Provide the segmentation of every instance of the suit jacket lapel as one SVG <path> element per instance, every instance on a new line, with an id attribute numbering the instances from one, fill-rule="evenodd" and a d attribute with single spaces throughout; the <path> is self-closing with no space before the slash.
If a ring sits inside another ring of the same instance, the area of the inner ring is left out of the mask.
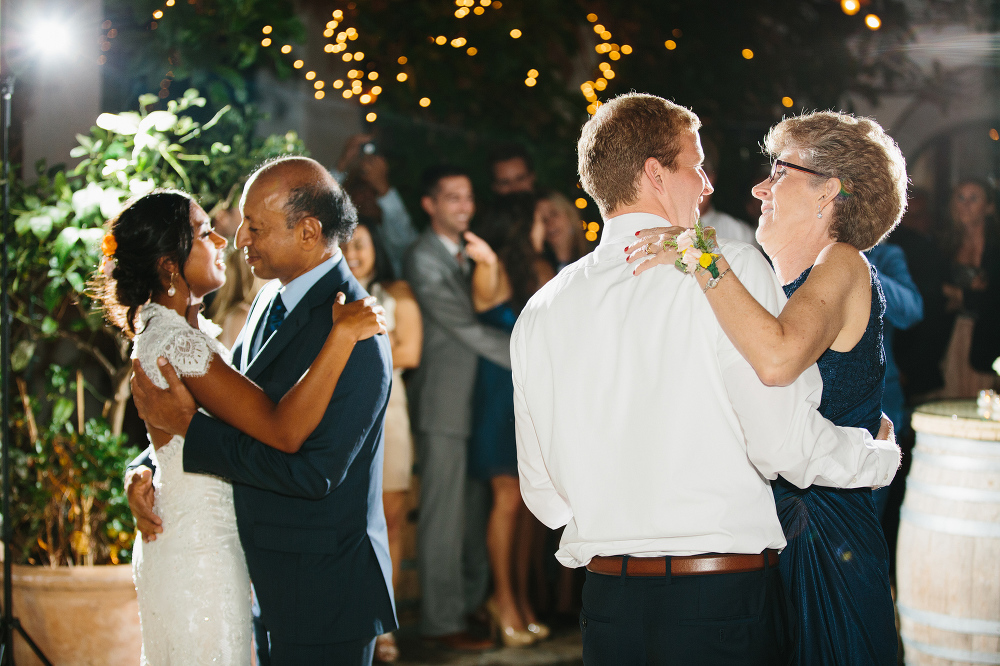
<path id="1" fill-rule="evenodd" d="M 457 262 L 456 257 L 452 256 L 436 234 L 430 229 L 425 232 L 429 234 L 428 243 L 443 264 L 450 268 L 454 277 L 463 287 L 466 292 L 471 291 L 471 282 Z"/>
<path id="2" fill-rule="evenodd" d="M 260 289 L 251 306 L 247 320 L 234 347 L 234 359 L 239 358 L 239 369 L 241 373 L 245 374 L 250 363 L 252 350 L 258 329 L 275 294 L 281 287 L 280 281 L 273 280 Z"/>
<path id="3" fill-rule="evenodd" d="M 279 328 L 262 347 L 246 369 L 245 375 L 251 379 L 256 379 L 264 368 L 270 364 L 295 336 L 299 330 L 310 321 L 313 309 L 327 301 L 337 288 L 348 280 L 350 273 L 345 260 L 341 258 L 307 293 L 303 298 L 287 316 Z"/>

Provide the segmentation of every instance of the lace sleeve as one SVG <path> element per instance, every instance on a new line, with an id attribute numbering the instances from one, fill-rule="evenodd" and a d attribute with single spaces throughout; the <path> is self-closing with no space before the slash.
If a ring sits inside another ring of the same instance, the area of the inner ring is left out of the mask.
<path id="1" fill-rule="evenodd" d="M 214 351 L 206 335 L 199 330 L 190 329 L 178 331 L 168 339 L 163 347 L 163 354 L 170 362 L 179 376 L 202 376 L 206 374 L 209 368 Z"/>

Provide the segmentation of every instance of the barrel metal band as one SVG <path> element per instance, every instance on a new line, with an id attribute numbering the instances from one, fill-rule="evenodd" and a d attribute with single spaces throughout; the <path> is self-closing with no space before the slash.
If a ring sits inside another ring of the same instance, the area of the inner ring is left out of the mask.
<path id="1" fill-rule="evenodd" d="M 904 505 L 900 512 L 901 520 L 922 528 L 937 532 L 965 536 L 975 537 L 1000 538 L 1000 523 L 967 520 L 928 514 L 910 509 Z"/>
<path id="2" fill-rule="evenodd" d="M 956 455 L 941 455 L 928 453 L 915 448 L 912 454 L 914 462 L 920 461 L 936 467 L 959 471 L 1000 472 L 1000 458 L 992 459 L 973 458 Z"/>
<path id="3" fill-rule="evenodd" d="M 1000 654 L 993 652 L 980 652 L 927 644 L 909 639 L 903 634 L 902 641 L 906 651 L 918 651 L 931 656 L 953 661 L 991 665 L 1000 665 Z M 906 664 L 916 664 L 917 660 L 906 659 Z"/>
<path id="4" fill-rule="evenodd" d="M 926 483 L 911 477 L 906 480 L 906 490 L 943 499 L 964 502 L 987 503 L 1000 503 L 1000 492 L 956 486 Z"/>
<path id="5" fill-rule="evenodd" d="M 930 611 L 912 608 L 899 604 L 898 609 L 900 616 L 914 622 L 941 630 L 967 634 L 975 634 L 995 636 L 1000 636 L 1000 621 L 978 619 L 958 617 Z"/>

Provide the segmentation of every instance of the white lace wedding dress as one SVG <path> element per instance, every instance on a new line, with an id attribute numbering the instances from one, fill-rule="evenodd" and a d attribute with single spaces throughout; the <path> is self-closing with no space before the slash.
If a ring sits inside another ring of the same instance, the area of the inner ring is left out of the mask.
<path id="1" fill-rule="evenodd" d="M 177 436 L 153 454 L 156 512 L 162 519 L 163 532 L 151 543 L 136 542 L 133 558 L 134 580 L 137 588 L 142 636 L 142 664 L 152 666 L 181 666 L 207 664 L 246 665 L 251 663 L 251 621 L 249 576 L 237 531 L 231 483 L 210 475 L 183 472 L 183 438 Z M 168 386 L 157 365 L 157 357 L 166 357 L 180 376 L 201 376 L 207 372 L 213 352 L 229 363 L 229 351 L 211 336 L 219 330 L 214 323 L 199 317 L 200 330 L 192 328 L 179 313 L 151 302 L 141 310 L 142 331 L 136 336 L 133 354 L 154 384 L 164 389 Z"/>

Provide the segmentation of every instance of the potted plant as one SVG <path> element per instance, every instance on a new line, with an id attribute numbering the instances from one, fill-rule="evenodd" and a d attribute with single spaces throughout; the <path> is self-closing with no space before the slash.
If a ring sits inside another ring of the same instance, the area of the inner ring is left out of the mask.
<path id="1" fill-rule="evenodd" d="M 124 465 L 146 445 L 145 439 L 122 432 L 130 393 L 130 341 L 108 326 L 88 294 L 88 280 L 100 261 L 104 223 L 118 212 L 126 199 L 159 187 L 177 187 L 193 193 L 207 210 L 229 206 L 251 168 L 271 155 L 304 152 L 294 133 L 255 142 L 251 137 L 255 113 L 224 107 L 211 115 L 197 91 L 191 89 L 164 109 L 150 110 L 160 100 L 151 94 L 139 98 L 140 111 L 101 115 L 89 135 L 80 135 L 71 156 L 83 158 L 73 171 L 39 165 L 35 182 L 13 181 L 11 204 L 15 237 L 10 253 L 12 329 L 12 501 L 15 613 L 49 658 L 58 663 L 135 663 L 139 653 L 138 616 L 129 564 L 135 531 L 121 482 Z M 19 645 L 16 658 L 28 663 L 27 647 Z"/>

